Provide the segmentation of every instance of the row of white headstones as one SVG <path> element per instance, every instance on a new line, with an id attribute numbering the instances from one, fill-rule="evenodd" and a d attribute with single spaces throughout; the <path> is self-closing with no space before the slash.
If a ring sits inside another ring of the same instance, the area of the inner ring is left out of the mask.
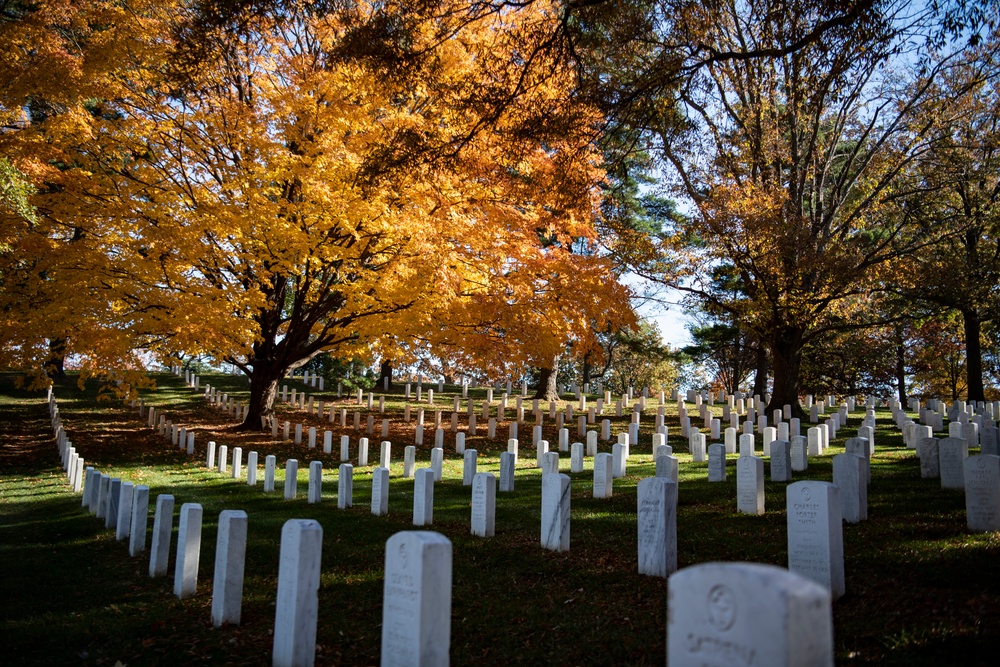
<path id="1" fill-rule="evenodd" d="M 849 439 L 846 454 L 834 457 L 834 484 L 819 482 L 802 482 L 788 486 L 786 498 L 789 521 L 789 569 L 798 570 L 826 584 L 835 598 L 843 593 L 843 555 L 841 517 L 850 521 L 866 518 L 866 487 L 871 475 L 867 464 L 871 454 L 871 438 Z M 639 571 L 664 576 L 676 569 L 676 477 L 672 480 L 657 478 L 640 481 L 638 494 L 639 554 Z M 569 549 L 569 477 L 558 474 L 558 454 L 539 451 L 543 459 L 542 546 L 554 549 Z M 966 466 L 975 479 L 966 490 L 969 507 L 969 527 L 975 529 L 973 516 L 983 516 L 983 498 L 997 496 L 999 474 L 994 473 L 990 484 L 988 471 L 1000 468 L 981 455 L 967 460 Z M 478 534 L 477 525 L 481 525 L 485 509 L 482 499 L 490 496 L 496 500 L 492 473 L 473 474 L 473 532 Z M 752 494 L 762 499 L 762 459 L 745 453 L 738 462 L 738 479 L 750 478 L 743 470 L 758 469 L 753 476 L 759 483 L 742 485 L 746 488 L 759 487 L 760 493 Z M 599 462 L 595 461 L 595 496 L 599 496 L 600 478 L 609 480 L 614 476 L 603 472 L 609 469 L 619 450 Z M 421 470 L 415 486 L 433 489 L 434 469 Z M 427 514 L 417 510 L 418 497 L 423 493 L 415 492 L 414 523 Z M 469 449 L 464 479 L 468 486 L 470 455 L 474 466 L 475 452 Z M 874 415 L 871 410 L 866 418 L 866 425 L 874 429 Z M 993 502 L 990 514 L 996 517 L 1000 502 Z M 378 495 L 373 487 L 373 513 L 378 505 Z M 617 451 L 623 443 L 627 449 L 627 435 L 622 434 L 626 441 L 615 446 Z M 778 441 L 779 450 L 784 448 L 790 443 Z M 432 494 L 425 506 L 433 506 Z M 388 478 L 388 469 L 382 468 L 383 475 Z M 288 489 L 288 476 L 286 467 L 286 496 Z M 314 462 L 310 470 L 322 465 Z M 857 518 L 848 518 L 848 510 Z M 722 444 L 713 446 L 717 450 L 723 448 Z M 310 475 L 310 489 L 315 488 Z M 992 495 L 983 492 L 992 488 Z"/>
<path id="2" fill-rule="evenodd" d="M 766 664 L 833 664 L 831 591 L 789 570 L 760 564 L 718 563 L 695 566 L 676 573 L 676 480 L 651 478 L 640 481 L 638 494 L 639 572 L 671 577 L 671 605 L 678 591 L 689 590 L 696 598 L 706 600 L 704 616 L 707 626 L 689 626 L 678 614 L 669 612 L 668 643 L 672 665 L 717 654 L 721 650 L 791 659 L 788 663 L 770 661 Z M 401 531 L 386 543 L 381 664 L 445 665 L 449 663 L 452 545 L 442 534 L 426 531 Z M 282 528 L 273 652 L 273 665 L 310 665 L 314 662 L 318 616 L 318 592 L 321 567 L 322 527 L 317 521 L 291 519 Z M 129 538 L 131 556 L 144 550 L 149 490 L 145 485 L 135 486 L 87 468 L 83 504 L 115 530 L 118 540 Z M 248 515 L 240 509 L 220 512 L 212 603 L 212 623 L 217 626 L 240 621 Z M 195 594 L 200 556 L 202 509 L 196 502 L 181 506 L 173 592 L 182 599 Z M 548 549 L 569 549 L 569 477 L 555 472 L 543 473 L 542 545 Z M 173 495 L 157 495 L 149 571 L 151 576 L 165 576 L 172 529 Z M 478 473 L 473 484 L 474 507 L 484 507 L 474 499 L 481 494 L 492 495 L 491 473 Z M 419 469 L 416 485 L 422 477 L 432 489 L 434 470 Z M 763 601 L 768 614 L 758 615 L 742 608 Z M 483 523 L 473 509 L 473 533 Z M 726 632 L 725 647 L 711 633 Z M 837 488 L 822 482 L 799 482 L 803 485 L 820 484 L 823 489 Z M 808 632 L 812 640 L 802 643 L 801 633 Z M 373 513 L 379 495 L 373 491 Z"/>
<path id="3" fill-rule="evenodd" d="M 853 524 L 867 518 L 867 486 L 871 479 L 870 462 L 874 449 L 875 399 L 869 399 L 865 417 L 858 431 L 860 437 L 847 440 L 844 453 L 833 458 L 834 485 L 843 490 L 839 495 L 843 520 Z M 764 457 L 769 457 L 772 481 L 791 481 L 793 471 L 806 471 L 809 457 L 821 455 L 841 423 L 845 423 L 853 401 L 849 398 L 827 423 L 809 429 L 808 437 L 793 435 L 790 442 L 776 437 L 788 437 L 789 429 L 797 430 L 797 420 L 762 429 Z M 740 457 L 737 463 L 737 511 L 749 514 L 764 514 L 764 459 L 756 457 L 752 420 L 748 420 L 740 440 Z M 598 454 L 595 433 L 589 433 L 586 455 L 594 457 L 593 497 L 612 497 L 612 479 L 624 476 L 634 431 L 620 435 L 610 454 Z M 726 480 L 726 455 L 735 453 L 733 429 L 727 429 L 725 445 L 718 443 L 707 447 L 709 482 L 721 482 Z M 653 435 L 653 450 L 657 476 L 677 480 L 678 463 L 662 432 Z M 959 405 L 958 421 L 949 425 L 950 430 L 969 429 L 968 416 L 974 415 L 973 427 L 983 425 L 983 452 L 990 455 L 990 435 L 995 444 L 996 423 L 975 413 L 974 406 Z M 431 484 L 418 479 L 414 501 L 415 525 L 425 525 L 425 517 L 432 516 L 433 493 Z M 502 491 L 512 491 L 519 443 L 514 437 L 508 441 L 508 453 L 501 457 L 500 482 Z M 535 426 L 536 465 L 545 474 L 559 471 L 559 454 L 548 451 L 548 442 L 540 439 L 542 428 Z M 464 455 L 463 482 L 469 487 L 476 476 L 476 452 L 464 450 L 464 437 L 456 435 L 456 453 Z M 431 452 L 432 481 L 441 481 L 443 455 L 443 430 L 437 429 L 436 446 Z M 706 435 L 697 431 L 690 436 L 689 447 L 694 462 L 706 461 Z M 338 491 L 338 502 L 350 507 L 351 465 L 342 464 L 338 484 L 348 491 Z M 310 466 L 310 498 L 320 498 L 322 463 L 315 460 Z M 382 442 L 381 473 L 375 476 L 379 490 L 387 487 L 390 442 Z M 571 473 L 583 472 L 583 443 L 572 443 Z M 414 477 L 415 447 L 405 448 L 404 477 Z M 905 437 L 906 416 L 897 401 L 888 403 Z M 271 456 L 265 468 L 265 490 L 273 490 L 274 460 Z M 970 501 L 969 517 L 991 515 L 980 502 Z M 368 438 L 360 438 L 358 462 L 367 467 Z M 341 461 L 350 460 L 349 436 L 341 436 Z M 286 483 L 295 477 L 298 461 L 293 458 L 286 463 Z M 490 517 L 491 527 L 494 508 L 478 507 L 474 501 L 474 516 Z M 240 477 L 241 451 L 237 448 L 233 457 L 233 477 Z M 567 429 L 560 429 L 560 452 L 569 450 Z M 990 521 L 969 518 L 969 527 L 979 530 Z M 215 445 L 210 442 L 207 466 L 214 467 Z M 942 485 L 951 488 L 965 488 L 946 475 Z M 331 453 L 331 431 L 324 434 L 324 452 Z M 248 482 L 256 476 L 256 453 L 251 453 L 253 473 L 248 471 Z M 961 462 L 946 467 L 951 471 L 957 468 L 959 477 L 964 478 Z M 482 492 L 474 493 L 474 498 L 495 498 L 495 493 Z M 225 472 L 226 456 L 220 451 L 219 471 Z M 951 462 L 952 444 L 947 441 L 944 456 Z M 315 428 L 310 428 L 309 447 L 315 447 Z M 932 409 L 943 412 L 944 405 L 932 400 Z M 994 405 L 978 406 L 991 416 Z M 296 442 L 301 443 L 301 424 L 296 427 Z M 920 411 L 920 405 L 911 401 L 911 410 Z M 774 419 L 781 420 L 783 410 L 776 410 Z M 699 396 L 694 401 L 704 409 Z M 832 396 L 825 400 L 832 407 Z M 496 481 L 490 476 L 492 490 Z M 294 486 L 285 492 L 294 494 Z M 754 410 L 752 398 L 748 409 Z"/>
<path id="4" fill-rule="evenodd" d="M 922 447 L 918 448 L 925 475 L 938 477 L 942 457 L 946 464 L 942 484 L 945 488 L 965 488 L 963 460 L 968 457 L 968 439 L 976 446 L 982 440 L 981 454 L 996 455 L 998 436 L 994 415 L 1000 415 L 1000 402 L 971 404 L 959 401 L 951 407 L 950 439 L 945 439 L 943 454 L 929 425 L 917 432 L 897 401 L 887 401 L 906 443 L 914 448 L 919 435 Z M 821 455 L 855 406 L 852 398 L 848 398 L 826 423 L 809 429 L 807 437 L 798 436 L 798 420 L 781 421 L 783 412 L 791 413 L 790 406 L 774 412 L 777 427 L 766 427 L 767 417 L 759 414 L 757 424 L 763 437 L 763 456 L 769 458 L 772 481 L 791 481 L 793 471 L 807 471 L 808 457 Z M 868 398 L 866 415 L 858 431 L 859 436 L 845 442 L 845 454 L 833 458 L 834 483 L 845 492 L 840 495 L 843 520 L 853 523 L 867 518 L 867 485 L 870 481 L 870 460 L 874 450 L 875 398 Z M 740 458 L 737 462 L 737 508 L 740 513 L 760 514 L 764 513 L 763 460 L 755 456 L 754 421 L 755 397 L 747 401 L 748 416 L 740 442 Z M 598 454 L 596 432 L 587 433 L 587 456 L 594 457 L 594 497 L 611 497 L 613 479 L 624 476 L 630 443 L 637 440 L 637 419 L 633 419 L 627 434 L 620 434 L 611 454 Z M 706 447 L 706 433 L 691 432 L 688 448 L 695 462 L 708 461 L 708 481 L 721 482 L 726 480 L 726 454 L 735 454 L 736 429 L 728 428 L 725 442 Z M 969 529 L 988 530 L 994 515 L 987 509 L 991 496 L 988 473 L 969 499 Z M 653 451 L 657 466 L 657 476 L 677 479 L 677 462 L 665 440 L 662 405 L 658 413 L 659 427 L 653 437 Z M 537 451 L 536 466 L 546 472 L 559 472 L 558 454 L 548 452 L 548 442 L 541 439 L 541 426 L 533 428 L 533 441 Z M 501 491 L 513 491 L 514 468 L 518 450 L 517 438 L 512 436 L 507 447 L 513 458 L 501 457 Z M 921 420 L 940 425 L 947 405 L 932 399 L 923 410 L 918 399 L 910 400 L 910 410 L 921 414 Z M 570 448 L 568 429 L 559 429 L 560 451 L 572 451 L 570 473 L 583 472 L 583 443 L 573 443 Z M 438 427 L 430 460 L 436 481 L 441 481 L 443 430 Z M 406 447 L 404 459 L 404 478 L 414 476 L 415 448 Z M 475 475 L 476 455 L 465 455 L 464 482 L 468 486 Z M 688 392 L 709 422 L 705 407 L 715 399 L 710 392 L 705 396 Z M 806 402 L 814 412 L 835 406 L 832 395 L 815 404 L 808 395 Z M 367 466 L 368 438 L 359 438 L 359 465 Z M 265 468 L 265 489 L 273 489 L 274 460 Z M 341 461 L 350 460 L 349 436 L 341 436 Z M 389 441 L 382 442 L 382 468 L 388 468 Z M 456 434 L 456 453 L 465 454 L 464 434 Z M 239 477 L 241 452 L 234 450 L 233 475 Z M 311 463 L 311 478 L 321 480 L 321 462 Z M 331 431 L 324 432 L 324 453 L 332 453 Z M 309 427 L 309 447 L 316 447 L 316 428 Z M 214 443 L 210 443 L 208 466 L 214 467 Z M 296 424 L 296 443 L 302 443 L 302 424 Z M 197 389 L 197 378 L 186 377 L 188 384 Z M 986 462 L 975 461 L 972 465 L 990 470 Z M 220 471 L 225 471 L 225 455 L 220 458 Z M 415 510 L 415 515 L 426 516 L 429 510 Z M 934 448 L 933 456 L 924 455 L 924 449 Z M 730 395 L 729 404 L 744 400 Z M 684 414 L 684 401 L 679 401 L 679 413 Z M 349 474 L 350 468 L 341 469 L 341 478 Z M 427 494 L 421 484 L 420 500 Z M 251 453 L 255 470 L 257 454 Z M 964 446 L 958 436 L 966 435 Z M 320 480 L 310 485 L 318 489 Z M 514 422 L 511 435 L 516 437 Z"/>

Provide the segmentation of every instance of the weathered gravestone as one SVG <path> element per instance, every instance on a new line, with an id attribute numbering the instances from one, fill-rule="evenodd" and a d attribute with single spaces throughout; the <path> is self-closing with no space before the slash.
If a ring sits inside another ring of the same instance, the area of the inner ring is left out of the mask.
<path id="1" fill-rule="evenodd" d="M 934 479 L 940 477 L 939 455 L 939 439 L 932 437 L 919 437 L 916 448 L 920 463 L 921 477 L 927 479 Z"/>
<path id="2" fill-rule="evenodd" d="M 211 618 L 213 626 L 218 627 L 227 623 L 239 625 L 241 618 L 241 610 L 247 537 L 248 518 L 246 512 L 241 510 L 223 510 L 219 516 L 213 583 Z"/>
<path id="3" fill-rule="evenodd" d="M 388 514 L 388 504 L 389 470 L 387 467 L 378 467 L 373 472 L 372 478 L 371 499 L 371 514 L 378 516 L 383 516 Z"/>
<path id="4" fill-rule="evenodd" d="M 656 477 L 640 480 L 637 489 L 638 573 L 667 578 L 677 567 L 676 509 L 677 505 L 677 483 L 671 480 Z"/>
<path id="5" fill-rule="evenodd" d="M 864 457 L 846 453 L 833 456 L 833 483 L 839 487 L 843 520 L 853 524 L 867 519 L 867 487 L 864 477 Z"/>
<path id="6" fill-rule="evenodd" d="M 610 498 L 613 494 L 613 468 L 612 455 L 607 453 L 600 453 L 594 457 L 593 480 L 593 498 Z"/>
<path id="7" fill-rule="evenodd" d="M 865 484 L 870 484 L 871 480 L 871 474 L 870 463 L 873 450 L 870 438 L 858 437 L 848 439 L 845 443 L 845 453 L 860 456 L 864 461 L 863 468 Z"/>
<path id="8" fill-rule="evenodd" d="M 739 513 L 759 515 L 764 513 L 764 482 L 763 459 L 755 456 L 740 456 L 737 462 L 737 508 Z"/>
<path id="9" fill-rule="evenodd" d="M 321 525 L 315 520 L 291 519 L 284 524 L 281 537 L 275 623 L 274 630 L 272 667 L 298 667 L 314 664 L 315 660 L 318 613 L 318 592 L 320 581 L 323 532 Z"/>
<path id="10" fill-rule="evenodd" d="M 514 475 L 516 460 L 516 454 L 509 452 L 502 452 L 500 459 L 500 492 L 510 492 L 514 491 Z"/>
<path id="11" fill-rule="evenodd" d="M 320 503 L 322 498 L 322 461 L 311 461 L 309 468 L 309 473 L 307 495 L 307 502 L 311 504 Z"/>
<path id="12" fill-rule="evenodd" d="M 751 563 L 707 563 L 682 569 L 670 577 L 668 587 L 667 664 L 671 667 L 739 666 L 796 667 L 833 667 L 833 618 L 829 591 L 799 575 L 775 566 Z"/>
<path id="13" fill-rule="evenodd" d="M 1000 430 L 991 423 L 984 426 L 980 433 L 981 449 L 981 454 L 986 455 L 996 455 L 1000 454 Z"/>
<path id="14" fill-rule="evenodd" d="M 964 489 L 964 462 L 968 457 L 968 443 L 964 439 L 950 437 L 939 440 L 939 460 L 941 484 L 942 488 L 957 489 Z"/>
<path id="15" fill-rule="evenodd" d="M 978 455 L 967 458 L 964 463 L 964 474 L 966 498 L 967 524 L 969 529 L 975 531 L 1000 531 L 1000 456 L 988 455 Z"/>
<path id="16" fill-rule="evenodd" d="M 156 501 L 151 548 L 149 571 L 150 577 L 166 576 L 167 571 L 172 531 L 172 526 L 174 499 L 173 495 L 159 494 Z"/>
<path id="17" fill-rule="evenodd" d="M 706 439 L 705 434 L 698 432 L 693 432 L 689 437 L 689 448 L 693 462 L 704 462 L 706 459 Z"/>
<path id="18" fill-rule="evenodd" d="M 175 567 L 174 584 L 174 593 L 176 597 L 183 599 L 193 596 L 196 591 L 200 557 L 201 532 L 202 520 L 202 505 L 195 503 L 186 503 L 181 506 Z"/>
<path id="19" fill-rule="evenodd" d="M 109 484 L 109 489 L 107 495 L 107 507 L 105 513 L 105 528 L 112 528 L 117 526 L 117 519 L 121 488 L 122 482 L 120 478 L 111 478 Z"/>
<path id="20" fill-rule="evenodd" d="M 820 584 L 831 592 L 834 600 L 845 593 L 844 576 L 843 535 L 840 489 L 832 483 L 806 480 L 790 484 L 786 490 L 788 569 Z"/>
<path id="21" fill-rule="evenodd" d="M 272 455 L 265 456 L 265 475 L 263 488 L 264 492 L 269 493 L 274 491 L 275 485 L 276 456 Z"/>
<path id="22" fill-rule="evenodd" d="M 570 478 L 564 474 L 555 473 L 542 476 L 541 546 L 544 548 L 557 551 L 568 551 L 570 546 Z"/>
<path id="23" fill-rule="evenodd" d="M 726 454 L 725 445 L 718 443 L 708 446 L 708 482 L 724 482 L 726 479 Z"/>
<path id="24" fill-rule="evenodd" d="M 621 443 L 617 443 L 612 446 L 612 469 L 613 477 L 618 478 L 625 477 L 627 469 L 627 445 Z"/>
<path id="25" fill-rule="evenodd" d="M 678 474 L 679 470 L 678 466 L 679 462 L 677 458 L 670 455 L 662 455 L 656 457 L 655 464 L 655 477 L 667 479 L 676 483 L 678 480 Z"/>
<path id="26" fill-rule="evenodd" d="M 583 459 L 584 461 L 584 444 L 580 442 L 576 442 L 571 444 L 571 472 L 576 473 L 582 472 L 584 468 Z"/>
<path id="27" fill-rule="evenodd" d="M 339 509 L 345 509 L 353 507 L 353 465 L 349 463 L 344 463 L 339 465 L 338 472 L 337 503 Z"/>
<path id="28" fill-rule="evenodd" d="M 819 427 L 813 427 L 808 429 L 807 434 L 808 447 L 807 456 L 820 456 L 822 453 L 822 436 Z"/>
<path id="29" fill-rule="evenodd" d="M 491 473 L 476 473 L 473 479 L 472 484 L 471 534 L 483 537 L 493 537 L 495 529 L 496 487 L 496 477 Z"/>
<path id="30" fill-rule="evenodd" d="M 973 422 L 966 422 L 962 424 L 961 433 L 958 437 L 965 439 L 971 447 L 979 447 L 979 429 L 977 424 Z"/>
<path id="31" fill-rule="evenodd" d="M 762 429 L 762 439 L 763 447 L 762 452 L 764 457 L 771 457 L 771 445 L 777 438 L 777 429 L 774 427 L 766 427 Z"/>
<path id="32" fill-rule="evenodd" d="M 149 487 L 145 485 L 138 485 L 134 488 L 131 515 L 131 524 L 129 538 L 129 556 L 134 557 L 145 550 L 148 517 Z"/>
<path id="33" fill-rule="evenodd" d="M 477 461 L 478 451 L 475 449 L 469 449 L 464 451 L 463 456 L 463 486 L 472 486 L 474 477 L 477 473 Z"/>
<path id="34" fill-rule="evenodd" d="M 258 467 L 258 454 L 255 450 L 248 453 L 247 466 L 247 480 L 246 482 L 248 486 L 256 486 Z"/>
<path id="35" fill-rule="evenodd" d="M 297 483 L 298 461 L 295 459 L 288 459 L 286 462 L 284 486 L 284 499 L 289 500 L 294 500 L 297 495 Z"/>
<path id="36" fill-rule="evenodd" d="M 404 448 L 403 477 L 407 479 L 414 477 L 416 450 L 415 446 L 410 445 L 405 447 Z"/>
<path id="37" fill-rule="evenodd" d="M 434 482 L 440 482 L 443 478 L 443 468 L 444 450 L 440 447 L 436 447 L 431 450 L 430 468 L 434 471 Z"/>
<path id="38" fill-rule="evenodd" d="M 402 531 L 387 540 L 384 573 L 381 655 L 381 666 L 386 667 L 444 667 L 449 665 L 452 582 L 452 546 L 450 541 L 439 533 L 428 531 Z"/>
<path id="39" fill-rule="evenodd" d="M 536 440 L 536 463 L 535 467 L 542 468 L 542 462 L 544 457 L 548 452 L 548 441 L 542 439 Z"/>
<path id="40" fill-rule="evenodd" d="M 121 487 L 119 495 L 119 509 L 115 528 L 116 530 L 116 540 L 121 541 L 125 540 L 129 536 L 132 524 L 133 494 L 134 484 L 131 482 L 124 482 Z"/>
<path id="41" fill-rule="evenodd" d="M 414 489 L 413 522 L 415 526 L 433 525 L 433 491 L 435 475 L 434 470 L 430 468 L 420 468 L 415 473 Z"/>
<path id="42" fill-rule="evenodd" d="M 770 466 L 771 480 L 784 482 L 791 481 L 792 477 L 791 456 L 791 443 L 785 440 L 775 440 L 771 443 L 770 452 Z"/>
<path id="43" fill-rule="evenodd" d="M 795 472 L 802 472 L 808 470 L 808 450 L 807 439 L 805 436 L 793 435 L 790 444 L 790 451 L 791 469 Z"/>
<path id="44" fill-rule="evenodd" d="M 543 456 L 542 467 L 542 475 L 560 472 L 559 471 L 559 452 L 548 452 Z"/>

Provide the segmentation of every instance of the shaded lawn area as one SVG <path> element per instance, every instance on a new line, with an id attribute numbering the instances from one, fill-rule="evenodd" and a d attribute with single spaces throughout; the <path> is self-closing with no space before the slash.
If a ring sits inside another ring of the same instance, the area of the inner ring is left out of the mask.
<path id="1" fill-rule="evenodd" d="M 157 493 L 173 493 L 177 508 L 186 501 L 205 507 L 198 595 L 182 602 L 172 596 L 173 553 L 168 578 L 148 578 L 148 552 L 134 559 L 65 486 L 43 393 L 17 390 L 10 375 L 0 376 L 0 568 L 2 572 L 0 630 L 7 643 L 6 665 L 270 664 L 280 529 L 289 518 L 316 518 L 325 530 L 316 664 L 378 665 L 384 544 L 394 532 L 411 529 L 412 480 L 402 479 L 402 454 L 414 427 L 393 423 L 389 516 L 370 515 L 371 467 L 354 470 L 354 508 L 338 511 L 335 496 L 340 432 L 351 433 L 353 456 L 358 435 L 283 405 L 281 417 L 335 431 L 333 455 L 241 431 L 178 378 L 162 374 L 144 397 L 198 432 L 196 456 L 188 457 L 151 431 L 135 409 L 96 401 L 96 388 L 78 389 L 74 378 L 59 383 L 55 391 L 68 435 L 88 462 L 103 471 L 151 487 L 149 528 Z M 539 548 L 540 480 L 531 446 L 521 445 L 515 492 L 497 495 L 496 537 L 482 540 L 469 535 L 470 491 L 461 485 L 461 457 L 455 454 L 451 434 L 446 439 L 445 481 L 435 485 L 434 528 L 452 540 L 454 571 L 451 660 L 453 664 L 663 665 L 665 660 L 666 582 L 636 574 L 636 483 L 655 472 L 649 453 L 653 417 L 646 418 L 625 478 L 615 480 L 613 499 L 591 498 L 592 459 L 583 473 L 572 474 L 572 541 L 569 553 L 550 553 Z M 834 605 L 836 659 L 843 665 L 993 664 L 1000 641 L 1000 584 L 991 574 L 1000 552 L 1000 535 L 967 532 L 963 496 L 920 477 L 916 455 L 904 448 L 887 412 L 880 411 L 867 523 L 844 526 L 847 595 Z M 708 484 L 706 463 L 691 463 L 681 438 L 669 438 L 682 464 L 678 514 L 679 566 L 718 560 L 786 564 L 784 483 L 766 482 L 766 516 L 736 515 L 735 458 L 729 457 L 726 482 Z M 218 512 L 243 508 L 250 517 L 241 626 L 214 629 L 209 620 Z M 204 468 L 207 440 L 226 445 L 260 452 L 257 487 Z M 471 436 L 467 446 L 479 450 L 479 470 L 499 473 L 499 454 L 506 449 L 507 422 L 500 423 L 495 440 Z M 831 480 L 831 458 L 856 431 L 863 413 L 855 412 L 830 451 L 795 478 Z M 324 461 L 324 499 L 320 505 L 306 504 L 308 461 Z M 299 459 L 298 500 L 281 499 L 284 460 Z M 264 456 L 278 456 L 277 493 L 262 493 Z M 222 375 L 202 378 L 237 395 L 247 389 L 240 379 Z M 402 388 L 387 398 L 387 410 L 397 423 L 402 414 Z M 449 424 L 452 393 L 434 397 Z M 418 453 L 418 466 L 428 464 L 432 427 Z M 675 406 L 669 406 L 666 419 L 672 433 L 680 433 Z M 378 464 L 378 431 L 370 444 L 370 463 Z M 557 444 L 554 425 L 548 423 L 546 437 Z M 615 433 L 629 420 L 613 418 Z M 521 435 L 530 444 L 530 418 Z M 483 401 L 485 389 L 469 393 Z"/>

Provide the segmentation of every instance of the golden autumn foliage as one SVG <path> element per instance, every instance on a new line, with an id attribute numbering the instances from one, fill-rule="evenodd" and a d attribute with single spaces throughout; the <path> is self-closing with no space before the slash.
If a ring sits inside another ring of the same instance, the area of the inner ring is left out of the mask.
<path id="1" fill-rule="evenodd" d="M 592 144 L 598 114 L 573 98 L 573 69 L 542 44 L 559 20 L 558 7 L 543 1 L 469 17 L 465 3 L 440 2 L 431 13 L 412 14 L 400 3 L 356 3 L 320 14 L 307 2 L 285 3 L 283 11 L 251 16 L 235 32 L 217 28 L 206 33 L 206 58 L 184 59 L 174 38 L 190 15 L 185 3 L 123 4 L 138 13 L 149 44 L 119 43 L 118 58 L 104 65 L 107 95 L 81 88 L 72 113 L 61 108 L 3 138 L 3 149 L 38 185 L 39 224 L 4 221 L 4 239 L 14 250 L 4 258 L 4 328 L 19 334 L 5 351 L 10 359 L 38 358 L 54 336 L 100 363 L 121 362 L 139 346 L 162 355 L 193 351 L 232 361 L 252 378 L 251 424 L 270 411 L 276 381 L 287 371 L 324 350 L 340 355 L 402 355 L 410 343 L 436 346 L 463 363 L 498 369 L 549 359 L 569 341 L 586 339 L 594 328 L 629 320 L 627 294 L 615 281 L 608 262 L 592 251 L 601 174 Z M 10 110 L 23 93 L 10 88 L 3 104 Z"/>

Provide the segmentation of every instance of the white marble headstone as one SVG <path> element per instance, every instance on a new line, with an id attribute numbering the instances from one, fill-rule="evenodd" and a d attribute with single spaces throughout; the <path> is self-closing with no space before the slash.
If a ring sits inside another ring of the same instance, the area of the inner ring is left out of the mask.
<path id="1" fill-rule="evenodd" d="M 1000 531 L 1000 456 L 990 455 L 975 455 L 964 460 L 964 472 L 967 518 L 968 528 L 973 531 Z"/>
<path id="2" fill-rule="evenodd" d="M 571 472 L 576 473 L 583 472 L 584 444 L 580 442 L 576 442 L 571 444 Z"/>
<path id="3" fill-rule="evenodd" d="M 464 451 L 463 458 L 463 486 L 472 486 L 473 480 L 476 474 L 477 466 L 477 460 L 478 452 L 474 449 L 469 449 Z"/>
<path id="4" fill-rule="evenodd" d="M 843 535 L 840 489 L 836 485 L 826 482 L 806 480 L 791 484 L 786 489 L 787 535 L 788 543 L 788 568 L 816 582 L 831 591 L 834 600 L 845 593 Z"/>
<path id="5" fill-rule="evenodd" d="M 839 487 L 843 520 L 849 523 L 856 523 L 867 519 L 867 487 L 864 470 L 865 458 L 854 454 L 846 453 L 833 456 L 833 483 Z"/>
<path id="6" fill-rule="evenodd" d="M 500 458 L 500 492 L 510 492 L 514 490 L 515 466 L 517 458 L 516 454 L 509 452 L 502 452 Z"/>
<path id="7" fill-rule="evenodd" d="M 373 472 L 372 478 L 371 499 L 371 514 L 378 516 L 388 515 L 389 468 L 385 467 L 378 467 Z"/>
<path id="8" fill-rule="evenodd" d="M 655 477 L 667 479 L 674 482 L 678 481 L 679 462 L 677 458 L 670 455 L 656 456 L 655 465 Z"/>
<path id="9" fill-rule="evenodd" d="M 784 440 L 776 440 L 771 443 L 770 452 L 770 469 L 772 481 L 791 481 L 792 477 L 791 456 L 791 443 Z"/>
<path id="10" fill-rule="evenodd" d="M 202 515 L 202 505 L 195 503 L 186 503 L 181 506 L 174 580 L 174 595 L 181 599 L 193 596 L 196 592 L 200 555 Z"/>
<path id="11" fill-rule="evenodd" d="M 737 460 L 737 509 L 739 513 L 759 515 L 764 513 L 764 481 L 763 458 L 754 456 L 740 456 Z"/>
<path id="12" fill-rule="evenodd" d="M 564 474 L 550 474 L 542 476 L 541 544 L 543 548 L 558 551 L 568 551 L 570 546 L 570 477 Z"/>
<path id="13" fill-rule="evenodd" d="M 223 510 L 219 515 L 213 583 L 211 618 L 213 626 L 218 627 L 226 623 L 240 625 L 243 588 L 248 518 L 244 510 Z"/>
<path id="14" fill-rule="evenodd" d="M 272 667 L 296 667 L 315 664 L 316 636 L 318 616 L 318 593 L 320 582 L 323 533 L 321 525 L 315 520 L 291 519 L 283 525 L 281 539 L 273 646 Z"/>
<path id="15" fill-rule="evenodd" d="M 964 474 L 964 462 L 968 457 L 968 443 L 963 439 L 950 437 L 939 440 L 939 460 L 941 484 L 942 488 L 959 489 L 965 489 Z"/>
<path id="16" fill-rule="evenodd" d="M 411 445 L 404 447 L 404 453 L 403 476 L 406 479 L 414 477 L 416 450 L 415 445 Z"/>
<path id="17" fill-rule="evenodd" d="M 295 459 L 288 459 L 286 462 L 284 489 L 284 498 L 287 500 L 294 500 L 297 495 L 297 483 L 298 461 Z"/>
<path id="18" fill-rule="evenodd" d="M 834 667 L 833 622 L 830 594 L 826 589 L 796 574 L 775 566 L 752 563 L 707 563 L 686 568 L 673 574 L 668 585 L 667 664 L 671 667 L 699 667 L 712 666 L 741 667 L 755 665 L 770 667 Z"/>
<path id="19" fill-rule="evenodd" d="M 724 482 L 726 479 L 726 454 L 725 445 L 718 443 L 714 443 L 708 447 L 708 482 Z"/>
<path id="20" fill-rule="evenodd" d="M 920 462 L 921 477 L 925 479 L 935 479 L 940 477 L 939 458 L 939 439 L 932 437 L 926 437 L 920 436 L 917 440 L 916 449 Z"/>
<path id="21" fill-rule="evenodd" d="M 795 472 L 802 472 L 808 470 L 808 446 L 806 437 L 799 435 L 793 435 L 790 444 L 790 451 L 791 469 Z"/>
<path id="22" fill-rule="evenodd" d="M 430 531 L 402 531 L 389 538 L 386 545 L 382 624 L 381 663 L 384 667 L 409 665 L 427 667 L 445 666 L 449 664 L 452 584 L 452 546 L 450 541 L 441 534 Z"/>
<path id="23" fill-rule="evenodd" d="M 493 537 L 495 528 L 496 479 L 493 473 L 475 473 L 472 484 L 471 534 L 483 537 Z"/>
<path id="24" fill-rule="evenodd" d="M 612 455 L 607 453 L 600 453 L 594 458 L 593 479 L 593 497 L 598 498 L 610 498 L 613 494 L 613 466 Z"/>
<path id="25" fill-rule="evenodd" d="M 639 573 L 653 576 L 666 577 L 675 571 L 677 567 L 676 509 L 677 505 L 677 483 L 666 478 L 654 477 L 640 480 L 637 489 L 638 568 Z"/>
<path id="26" fill-rule="evenodd" d="M 414 491 L 413 522 L 415 526 L 433 525 L 433 497 L 435 473 L 432 468 L 422 468 L 415 471 Z"/>

